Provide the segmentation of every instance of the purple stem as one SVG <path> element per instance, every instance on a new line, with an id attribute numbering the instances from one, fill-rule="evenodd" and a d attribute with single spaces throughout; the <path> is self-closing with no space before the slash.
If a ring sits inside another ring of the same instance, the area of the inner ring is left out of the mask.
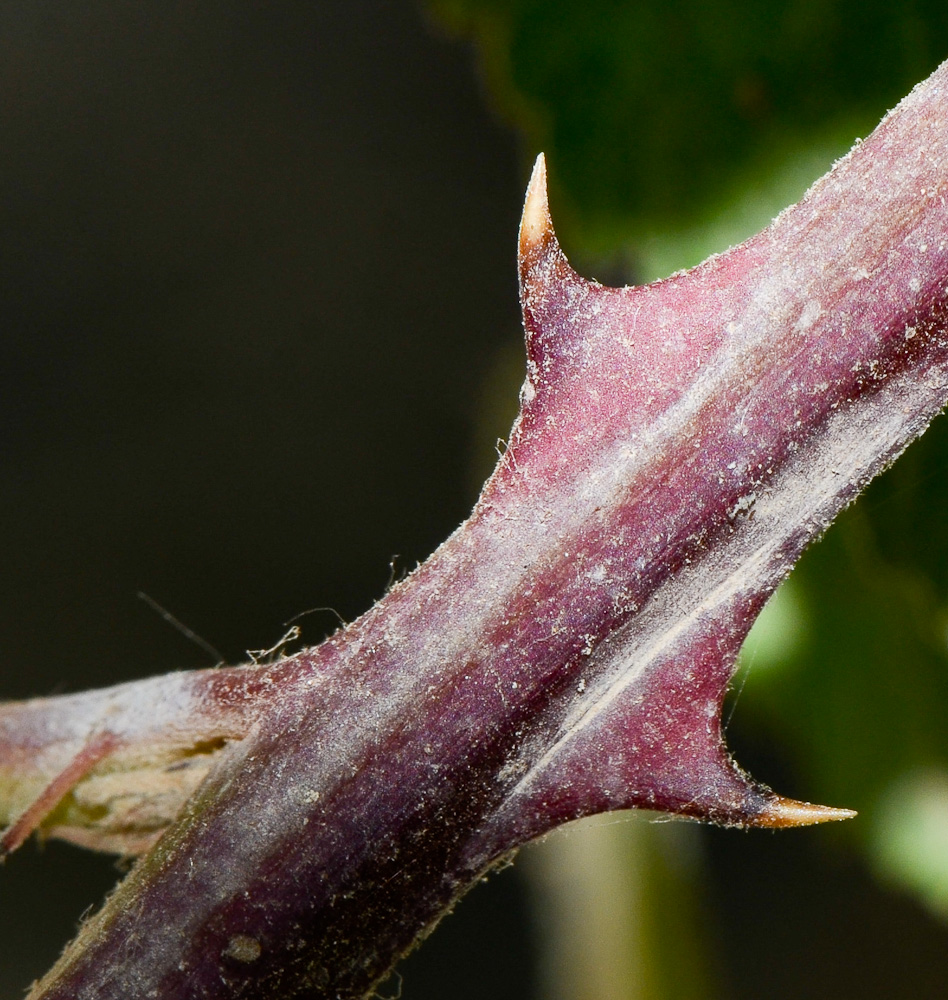
<path id="1" fill-rule="evenodd" d="M 530 185 L 520 234 L 521 289 L 527 335 L 528 374 L 510 446 L 466 524 L 361 619 L 316 648 L 273 666 L 197 676 L 201 704 L 233 711 L 226 688 L 250 676 L 259 690 L 244 738 L 231 743 L 180 819 L 136 867 L 31 996 L 35 1000 L 362 997 L 481 874 L 522 843 L 567 820 L 599 811 L 642 806 L 732 825 L 790 826 L 850 815 L 786 800 L 748 779 L 725 753 L 719 712 L 739 646 L 764 601 L 808 543 L 931 420 L 948 398 L 946 295 L 948 288 L 948 70 L 943 66 L 806 195 L 761 235 L 685 274 L 642 288 L 608 289 L 575 275 L 558 247 L 547 212 L 542 160 Z"/>

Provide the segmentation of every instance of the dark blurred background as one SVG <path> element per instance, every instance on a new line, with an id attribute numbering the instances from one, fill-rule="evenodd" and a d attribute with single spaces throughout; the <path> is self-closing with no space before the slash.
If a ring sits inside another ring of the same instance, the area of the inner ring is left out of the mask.
<path id="1" fill-rule="evenodd" d="M 146 593 L 234 663 L 280 639 L 291 616 L 319 607 L 300 621 L 309 644 L 367 608 L 391 579 L 419 562 L 466 516 L 512 417 L 522 366 L 513 250 L 528 164 L 542 147 L 550 158 L 554 216 L 573 262 L 603 281 L 641 280 L 695 261 L 762 226 L 948 53 L 948 10 L 942 3 L 618 3 L 367 0 L 186 5 L 105 1 L 82 5 L 7 5 L 0 13 L 0 416 L 2 547 L 0 696 L 20 699 L 215 663 L 136 595 Z M 948 565 L 947 436 L 938 425 L 806 559 L 770 612 L 743 667 L 729 736 L 743 765 L 785 793 L 861 809 L 851 828 L 756 836 L 634 821 L 555 839 L 477 889 L 402 968 L 404 1000 L 483 998 L 942 997 L 948 976 Z M 86 908 L 96 904 L 118 876 L 113 860 L 53 844 L 27 846 L 0 871 L 0 997 L 14 997 L 53 961 Z M 580 977 L 584 926 L 568 930 L 586 894 L 609 920 L 600 986 Z"/>

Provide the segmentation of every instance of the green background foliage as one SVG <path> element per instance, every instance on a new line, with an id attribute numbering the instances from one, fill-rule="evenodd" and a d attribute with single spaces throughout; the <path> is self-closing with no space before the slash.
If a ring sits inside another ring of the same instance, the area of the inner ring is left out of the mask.
<path id="1" fill-rule="evenodd" d="M 523 128 L 531 145 L 547 151 L 553 178 L 578 239 L 604 248 L 638 233 L 693 223 L 724 198 L 769 171 L 772 165 L 830 132 L 872 129 L 880 115 L 941 61 L 948 41 L 948 7 L 936 0 L 916 0 L 902 4 L 856 0 L 715 0 L 675 0 L 666 4 L 608 0 L 433 0 L 432 5 L 444 22 L 477 40 L 492 91 L 500 107 Z"/>

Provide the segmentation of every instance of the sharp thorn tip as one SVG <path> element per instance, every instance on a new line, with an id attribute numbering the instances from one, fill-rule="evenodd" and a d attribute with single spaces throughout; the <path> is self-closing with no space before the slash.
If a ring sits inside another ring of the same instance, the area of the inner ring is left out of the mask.
<path id="1" fill-rule="evenodd" d="M 853 818 L 858 814 L 851 809 L 836 808 L 797 801 L 775 795 L 755 818 L 752 825 L 774 829 L 785 828 L 840 821 Z"/>
<path id="2" fill-rule="evenodd" d="M 552 222 L 549 213 L 545 156 L 541 153 L 536 159 L 526 194 L 520 229 L 520 243 L 521 253 L 539 244 L 548 233 L 552 232 Z"/>

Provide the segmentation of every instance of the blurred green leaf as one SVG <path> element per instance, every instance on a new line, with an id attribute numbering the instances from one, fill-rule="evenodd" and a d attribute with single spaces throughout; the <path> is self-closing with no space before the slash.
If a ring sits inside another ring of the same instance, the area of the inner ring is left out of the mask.
<path id="1" fill-rule="evenodd" d="M 529 154 L 547 151 L 559 224 L 590 251 L 613 250 L 633 236 L 693 225 L 753 179 L 831 133 L 846 133 L 849 141 L 872 128 L 885 110 L 932 70 L 948 51 L 948 6 L 939 0 L 908 0 L 900 5 L 876 0 L 794 0 L 780 4 L 764 0 L 676 0 L 663 4 L 609 0 L 428 0 L 444 24 L 477 40 L 494 100 L 527 135 Z"/>
<path id="2" fill-rule="evenodd" d="M 910 774 L 895 783 L 882 801 L 876 816 L 871 845 L 875 864 L 883 878 L 913 892 L 920 897 L 930 910 L 948 920 L 948 771 L 930 769 Z"/>

